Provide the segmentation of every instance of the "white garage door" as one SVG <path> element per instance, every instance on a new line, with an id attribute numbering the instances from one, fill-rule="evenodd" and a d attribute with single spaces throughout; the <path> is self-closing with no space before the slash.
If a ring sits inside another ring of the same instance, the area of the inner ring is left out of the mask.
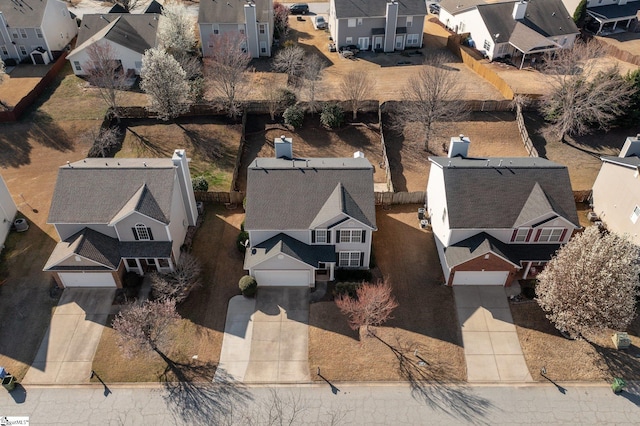
<path id="1" fill-rule="evenodd" d="M 508 271 L 457 271 L 454 276 L 453 285 L 504 285 L 509 273 Z"/>
<path id="2" fill-rule="evenodd" d="M 254 273 L 255 278 L 259 286 L 309 286 L 310 282 L 309 277 L 309 271 L 303 270 L 288 270 L 284 271 L 278 270 L 279 271 L 271 270 L 255 270 Z"/>
<path id="3" fill-rule="evenodd" d="M 65 287 L 116 287 L 115 281 L 111 273 L 97 273 L 94 272 L 90 273 L 59 273 L 60 278 Z"/>

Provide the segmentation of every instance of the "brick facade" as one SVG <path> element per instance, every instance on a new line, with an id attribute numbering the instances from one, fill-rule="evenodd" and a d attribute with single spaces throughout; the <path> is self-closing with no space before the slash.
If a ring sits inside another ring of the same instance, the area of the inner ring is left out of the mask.
<path id="1" fill-rule="evenodd" d="M 509 275 L 505 284 L 505 286 L 510 286 L 520 269 L 516 267 L 502 258 L 490 252 L 487 259 L 484 256 L 475 258 L 452 268 L 447 283 L 448 286 L 452 286 L 454 276 L 456 271 L 509 271 Z"/>

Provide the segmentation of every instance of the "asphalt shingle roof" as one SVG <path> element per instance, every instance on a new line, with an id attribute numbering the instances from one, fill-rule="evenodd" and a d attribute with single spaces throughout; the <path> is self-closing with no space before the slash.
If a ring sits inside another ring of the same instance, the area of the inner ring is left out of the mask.
<path id="1" fill-rule="evenodd" d="M 614 156 L 602 156 L 601 160 L 606 162 L 620 165 L 632 168 L 636 167 L 640 167 L 640 158 L 637 156 L 622 157 Z"/>
<path id="2" fill-rule="evenodd" d="M 48 219 L 48 223 L 108 224 L 116 215 L 121 214 L 124 206 L 132 203 L 132 198 L 138 196 L 133 209 L 167 224 L 170 219 L 171 203 L 176 171 L 171 159 L 96 159 L 82 160 L 59 168 L 58 175 Z"/>
<path id="3" fill-rule="evenodd" d="M 579 222 L 577 214 L 568 171 L 565 166 L 540 158 L 523 157 L 509 158 L 466 158 L 430 157 L 430 161 L 443 168 L 449 224 L 450 228 L 489 229 L 513 228 L 524 220 L 549 211 L 547 204 L 557 214 L 579 227 Z"/>
<path id="4" fill-rule="evenodd" d="M 636 1 L 631 1 L 624 5 L 616 4 L 611 4 L 609 5 L 592 7 L 588 8 L 588 12 L 590 12 L 595 15 L 602 18 L 609 19 L 615 19 L 627 17 L 631 17 L 635 16 L 640 8 L 640 2 Z"/>
<path id="5" fill-rule="evenodd" d="M 112 13 L 106 14 L 87 14 L 83 16 L 82 23 L 79 29 L 78 38 L 75 50 L 79 50 L 100 39 L 105 38 L 117 44 L 142 54 L 148 49 L 156 46 L 158 23 L 161 15 L 150 13 L 148 14 Z"/>
<path id="6" fill-rule="evenodd" d="M 258 252 L 254 255 L 248 256 L 248 262 L 247 267 L 252 267 L 269 259 L 279 254 L 285 254 L 304 263 L 313 267 L 317 268 L 319 262 L 336 262 L 335 245 L 308 245 L 297 240 L 285 234 L 281 233 L 255 246 L 253 249 L 264 249 L 264 253 Z"/>
<path id="7" fill-rule="evenodd" d="M 335 8 L 337 18 L 378 17 L 385 17 L 387 0 L 335 0 Z M 401 16 L 409 16 L 426 15 L 426 3 L 422 0 L 398 0 L 398 14 Z"/>
<path id="8" fill-rule="evenodd" d="M 245 23 L 244 5 L 248 3 L 244 0 L 202 0 L 199 5 L 198 24 L 228 23 Z M 254 2 L 256 9 L 256 19 L 260 22 L 268 22 L 270 10 L 272 3 L 268 0 L 255 0 Z"/>
<path id="9" fill-rule="evenodd" d="M 246 216 L 245 227 L 249 230 L 292 230 L 310 229 L 311 225 L 325 207 L 344 212 L 372 228 L 376 227 L 374 192 L 373 187 L 373 166 L 364 158 L 320 158 L 292 160 L 269 158 L 258 158 L 248 167 Z"/>
<path id="10" fill-rule="evenodd" d="M 3 14 L 7 22 L 11 27 L 22 28 L 40 28 L 47 4 L 47 0 L 0 0 L 0 10 Z"/>

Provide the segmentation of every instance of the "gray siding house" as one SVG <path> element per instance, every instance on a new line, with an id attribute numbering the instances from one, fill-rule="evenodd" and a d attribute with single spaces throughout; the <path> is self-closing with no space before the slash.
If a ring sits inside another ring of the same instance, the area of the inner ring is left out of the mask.
<path id="1" fill-rule="evenodd" d="M 329 30 L 336 46 L 357 45 L 360 50 L 373 50 L 383 52 L 389 52 L 413 47 L 418 48 L 422 47 L 423 39 L 424 21 L 426 14 L 426 3 L 421 0 L 388 1 L 384 0 L 331 0 L 328 20 Z"/>
<path id="2" fill-rule="evenodd" d="M 293 158 L 290 140 L 283 137 L 275 140 L 276 158 L 257 158 L 248 167 L 245 229 L 249 235 L 244 267 L 256 280 L 259 286 L 314 286 L 317 281 L 333 281 L 335 268 L 369 269 L 371 250 L 372 232 L 377 230 L 376 223 L 373 181 L 373 165 L 359 153 L 354 154 L 354 158 Z"/>
<path id="3" fill-rule="evenodd" d="M 261 56 L 271 56 L 274 25 L 273 0 L 257 0 L 245 2 L 236 0 L 230 1 L 208 1 L 200 3 L 199 8 L 198 23 L 203 56 L 211 56 L 212 42 L 213 37 L 227 33 L 236 33 L 240 36 L 245 38 L 245 48 L 252 58 L 257 58 Z"/>

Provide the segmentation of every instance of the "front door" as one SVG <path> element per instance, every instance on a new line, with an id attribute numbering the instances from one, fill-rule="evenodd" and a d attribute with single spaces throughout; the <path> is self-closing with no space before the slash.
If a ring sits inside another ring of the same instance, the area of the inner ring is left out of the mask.
<path id="1" fill-rule="evenodd" d="M 404 39 L 405 41 L 404 35 L 396 35 L 395 45 L 395 49 L 398 50 L 404 50 Z"/>
<path id="2" fill-rule="evenodd" d="M 359 37 L 358 40 L 358 48 L 361 50 L 368 50 L 369 48 L 369 38 L 367 37 Z"/>
<path id="3" fill-rule="evenodd" d="M 375 50 L 378 50 L 383 49 L 383 37 L 381 36 L 376 36 L 375 38 L 374 36 L 374 41 L 373 45 Z"/>
<path id="4" fill-rule="evenodd" d="M 39 53 L 33 53 L 32 56 L 34 60 L 35 64 L 44 64 L 43 54 Z"/>

